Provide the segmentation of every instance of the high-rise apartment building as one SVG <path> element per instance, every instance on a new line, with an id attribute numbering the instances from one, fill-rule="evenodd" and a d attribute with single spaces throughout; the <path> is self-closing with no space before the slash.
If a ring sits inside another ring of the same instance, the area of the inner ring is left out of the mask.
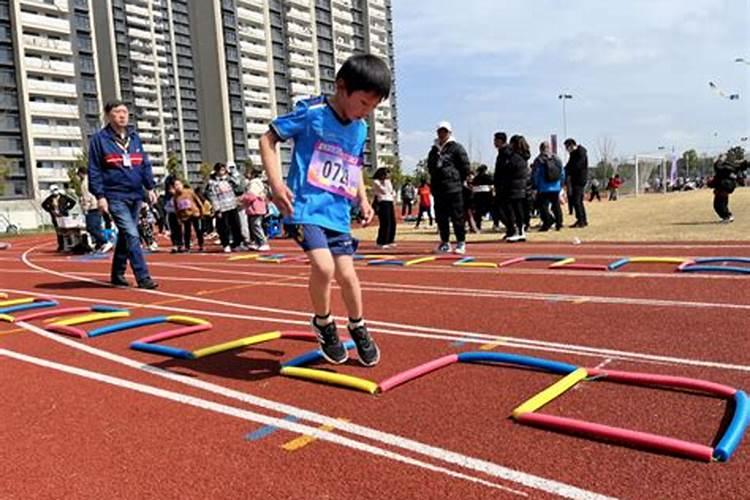
<path id="1" fill-rule="evenodd" d="M 100 90 L 96 57 L 96 35 L 90 20 L 91 0 L 0 0 L 0 155 L 8 169 L 0 199 L 6 207 L 12 206 L 21 223 L 38 220 L 39 203 L 52 184 L 61 184 L 68 181 L 68 170 L 82 155 L 85 141 L 99 127 L 101 112 Z"/>
<path id="2" fill-rule="evenodd" d="M 202 159 L 193 45 L 201 42 L 191 37 L 191 21 L 186 0 L 96 0 L 94 8 L 97 30 L 102 35 L 99 39 L 99 59 L 104 99 L 121 98 L 128 106 L 134 123 L 153 163 L 155 175 L 162 176 L 170 153 L 176 156 L 184 173 L 191 177 L 196 177 Z"/>
<path id="3" fill-rule="evenodd" d="M 296 100 L 315 95 L 333 93 L 336 70 L 350 56 L 357 53 L 371 53 L 383 57 L 394 69 L 390 5 L 389 0 L 223 0 L 216 2 L 190 0 L 192 18 L 198 20 L 193 29 L 202 46 L 197 50 L 198 69 L 202 102 L 216 102 L 201 109 L 201 126 L 211 144 L 221 146 L 212 152 L 215 158 L 240 163 L 250 160 L 255 166 L 260 163 L 258 139 L 267 129 L 269 119 L 291 111 Z M 379 106 L 370 121 L 370 138 L 365 158 L 367 166 L 373 167 L 398 154 L 395 78 L 393 96 Z M 285 143 L 281 150 L 281 162 L 286 167 L 291 156 L 291 146 Z"/>

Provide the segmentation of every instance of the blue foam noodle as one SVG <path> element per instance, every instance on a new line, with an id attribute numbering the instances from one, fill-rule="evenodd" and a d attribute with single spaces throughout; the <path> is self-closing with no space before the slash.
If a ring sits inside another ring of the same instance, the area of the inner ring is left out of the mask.
<path id="1" fill-rule="evenodd" d="M 92 312 L 114 312 L 125 311 L 128 309 L 126 308 L 116 306 L 104 305 L 97 304 L 90 307 Z"/>
<path id="2" fill-rule="evenodd" d="M 298 367 L 307 365 L 324 359 L 319 349 L 315 349 L 299 356 L 287 362 L 282 364 L 282 367 Z M 345 342 L 344 343 L 344 347 L 348 350 L 352 350 L 355 346 L 354 341 L 350 340 Z"/>
<path id="3" fill-rule="evenodd" d="M 140 318 L 101 327 L 90 331 L 88 335 L 90 337 L 94 337 L 107 334 L 125 330 L 157 324 L 168 322 L 166 316 L 157 316 L 155 317 Z"/>
<path id="4" fill-rule="evenodd" d="M 623 258 L 613 262 L 608 265 L 608 270 L 612 271 L 616 270 L 628 264 L 630 260 L 629 258 Z"/>
<path id="5" fill-rule="evenodd" d="M 744 391 L 739 390 L 735 393 L 734 400 L 734 414 L 722 438 L 714 450 L 714 458 L 723 461 L 727 461 L 735 451 L 742 439 L 750 422 L 750 409 L 748 406 L 748 398 Z"/>
<path id="6" fill-rule="evenodd" d="M 0 314 L 7 314 L 29 310 L 37 309 L 41 308 L 54 307 L 59 305 L 58 301 L 48 300 L 43 301 L 35 302 L 25 304 L 21 304 L 13 306 L 10 306 L 0 309 Z"/>
<path id="7" fill-rule="evenodd" d="M 701 258 L 694 259 L 695 263 L 700 264 L 727 263 L 725 262 L 735 263 L 739 263 L 750 264 L 750 258 L 744 257 L 707 257 Z"/>
<path id="8" fill-rule="evenodd" d="M 368 262 L 368 265 L 375 266 L 403 266 L 405 261 L 401 260 L 372 260 Z"/>
<path id="9" fill-rule="evenodd" d="M 537 261 L 557 261 L 562 260 L 568 258 L 565 256 L 543 255 L 534 255 L 530 256 L 526 256 L 525 260 L 530 262 Z"/>
<path id="10" fill-rule="evenodd" d="M 175 358 L 192 360 L 194 357 L 192 352 L 186 350 L 163 345 L 140 342 L 135 342 L 130 345 L 131 349 L 152 354 L 157 354 Z"/>
<path id="11" fill-rule="evenodd" d="M 692 265 L 682 268 L 682 272 L 720 272 L 727 273 L 746 274 L 750 274 L 750 267 L 723 266 L 711 265 Z"/>
<path id="12" fill-rule="evenodd" d="M 579 367 L 569 364 L 545 359 L 499 352 L 465 352 L 458 354 L 458 361 L 471 363 L 484 362 L 489 362 L 502 363 L 540 369 L 554 373 L 561 374 L 567 374 L 574 371 Z"/>

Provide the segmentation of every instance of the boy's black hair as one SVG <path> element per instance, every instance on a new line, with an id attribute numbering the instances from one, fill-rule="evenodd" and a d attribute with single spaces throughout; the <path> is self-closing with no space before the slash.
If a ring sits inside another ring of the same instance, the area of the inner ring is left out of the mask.
<path id="1" fill-rule="evenodd" d="M 127 109 L 127 105 L 124 101 L 117 99 L 106 102 L 104 109 L 105 113 L 105 114 L 109 114 L 113 109 L 120 106 L 125 106 Z"/>
<path id="2" fill-rule="evenodd" d="M 343 80 L 348 94 L 358 91 L 373 92 L 382 99 L 386 99 L 390 96 L 392 77 L 391 72 L 387 65 L 382 59 L 370 54 L 357 54 L 348 58 L 336 74 L 336 80 Z"/>
<path id="3" fill-rule="evenodd" d="M 497 132 L 494 134 L 494 138 L 497 139 L 501 140 L 505 143 L 507 143 L 507 134 L 504 132 Z"/>
<path id="4" fill-rule="evenodd" d="M 569 138 L 564 141 L 564 146 L 567 147 L 572 147 L 577 145 L 576 141 L 573 139 L 571 138 Z"/>

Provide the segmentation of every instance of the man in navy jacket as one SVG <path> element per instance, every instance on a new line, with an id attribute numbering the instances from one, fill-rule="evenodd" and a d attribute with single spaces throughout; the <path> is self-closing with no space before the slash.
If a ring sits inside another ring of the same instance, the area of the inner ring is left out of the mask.
<path id="1" fill-rule="evenodd" d="M 110 214 L 118 229 L 118 239 L 112 262 L 111 283 L 116 286 L 130 286 L 124 277 L 129 259 L 139 288 L 153 289 L 159 286 L 151 279 L 141 247 L 138 229 L 138 220 L 140 208 L 146 196 L 152 204 L 156 201 L 151 163 L 134 128 L 128 126 L 129 114 L 127 106 L 121 101 L 107 102 L 105 107 L 108 123 L 105 127 L 92 137 L 89 150 L 89 160 L 88 171 L 90 192 L 97 198 L 98 207 L 101 212 Z"/>

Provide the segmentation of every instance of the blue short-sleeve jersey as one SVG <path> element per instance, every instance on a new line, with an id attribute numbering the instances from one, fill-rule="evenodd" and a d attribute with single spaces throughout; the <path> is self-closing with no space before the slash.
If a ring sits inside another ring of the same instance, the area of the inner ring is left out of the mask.
<path id="1" fill-rule="evenodd" d="M 357 120 L 346 123 L 338 116 L 323 96 L 300 101 L 293 112 L 277 118 L 269 126 L 283 142 L 292 138 L 294 145 L 292 159 L 287 179 L 287 185 L 294 194 L 293 215 L 285 218 L 284 222 L 292 224 L 312 224 L 343 233 L 350 233 L 350 216 L 351 202 L 346 198 L 312 185 L 307 181 L 308 171 L 316 144 L 322 142 L 338 146 L 349 155 L 362 158 L 369 127 L 364 120 Z"/>

